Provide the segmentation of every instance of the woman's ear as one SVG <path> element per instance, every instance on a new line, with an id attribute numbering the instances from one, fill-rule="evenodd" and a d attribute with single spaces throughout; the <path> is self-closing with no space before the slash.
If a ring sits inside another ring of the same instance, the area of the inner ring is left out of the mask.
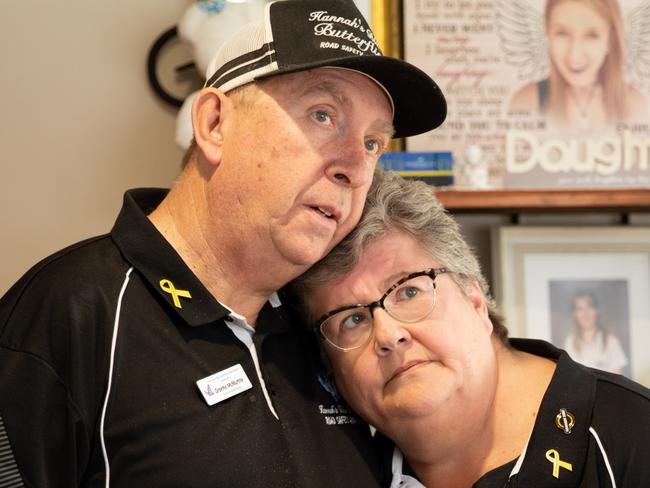
<path id="1" fill-rule="evenodd" d="M 195 140 L 206 160 L 212 165 L 217 166 L 221 161 L 223 145 L 223 136 L 221 128 L 226 117 L 227 117 L 229 100 L 224 93 L 217 89 L 213 88 L 205 88 L 199 92 L 196 96 L 192 106 L 192 121 Z"/>
<path id="2" fill-rule="evenodd" d="M 465 287 L 465 293 L 473 307 L 476 311 L 484 323 L 488 331 L 491 333 L 493 329 L 492 323 L 489 317 L 489 313 L 486 300 L 478 281 L 475 280 Z"/>

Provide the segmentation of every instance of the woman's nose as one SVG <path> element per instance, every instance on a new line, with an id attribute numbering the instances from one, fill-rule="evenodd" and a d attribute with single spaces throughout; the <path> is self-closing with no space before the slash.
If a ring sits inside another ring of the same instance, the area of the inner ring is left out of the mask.
<path id="1" fill-rule="evenodd" d="M 581 41 L 577 39 L 572 39 L 569 50 L 569 61 L 572 68 L 577 68 L 581 67 L 585 60 L 585 51 Z"/>
<path id="2" fill-rule="evenodd" d="M 407 345 L 411 342 L 412 338 L 408 329 L 408 325 L 391 317 L 384 309 L 378 308 L 373 312 L 374 326 L 374 338 L 375 348 L 378 355 L 386 355 L 399 348 Z"/>

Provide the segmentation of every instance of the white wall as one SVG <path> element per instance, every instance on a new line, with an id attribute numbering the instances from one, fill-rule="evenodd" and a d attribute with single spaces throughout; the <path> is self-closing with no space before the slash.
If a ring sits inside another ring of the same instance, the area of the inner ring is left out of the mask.
<path id="1" fill-rule="evenodd" d="M 56 2 L 44 0 L 4 0 L 0 17 L 0 147 L 2 151 L 2 171 L 0 199 L 0 296 L 21 275 L 41 258 L 74 241 L 109 231 L 120 206 L 124 189 L 137 186 L 169 186 L 177 173 L 182 154 L 174 143 L 175 111 L 159 102 L 149 88 L 146 76 L 146 57 L 151 44 L 160 33 L 177 22 L 190 0 L 161 1 L 157 0 L 69 0 Z"/>

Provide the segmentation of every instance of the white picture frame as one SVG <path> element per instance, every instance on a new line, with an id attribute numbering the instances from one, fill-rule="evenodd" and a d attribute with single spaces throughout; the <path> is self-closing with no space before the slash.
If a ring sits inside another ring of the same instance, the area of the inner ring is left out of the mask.
<path id="1" fill-rule="evenodd" d="M 568 322 L 573 316 L 571 309 L 575 295 L 587 291 L 598 300 L 599 314 L 608 325 L 608 335 L 617 337 L 628 360 L 622 373 L 650 388 L 650 227 L 601 226 L 597 227 L 558 227 L 502 226 L 493 231 L 494 296 L 505 318 L 511 337 L 539 338 L 548 341 L 563 349 L 568 342 L 567 334 L 572 329 Z"/>

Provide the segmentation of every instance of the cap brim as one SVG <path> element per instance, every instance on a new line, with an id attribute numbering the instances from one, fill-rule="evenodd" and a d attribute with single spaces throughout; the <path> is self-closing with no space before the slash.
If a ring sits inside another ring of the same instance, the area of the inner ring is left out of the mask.
<path id="1" fill-rule="evenodd" d="M 398 59 L 384 56 L 362 56 L 332 59 L 294 66 L 288 66 L 258 78 L 262 78 L 322 67 L 339 67 L 361 72 L 369 76 L 381 84 L 390 95 L 393 101 L 395 109 L 393 122 L 395 129 L 394 137 L 398 138 L 416 135 L 432 130 L 441 125 L 446 118 L 447 106 L 445 98 L 437 84 L 425 73 L 414 65 Z"/>

